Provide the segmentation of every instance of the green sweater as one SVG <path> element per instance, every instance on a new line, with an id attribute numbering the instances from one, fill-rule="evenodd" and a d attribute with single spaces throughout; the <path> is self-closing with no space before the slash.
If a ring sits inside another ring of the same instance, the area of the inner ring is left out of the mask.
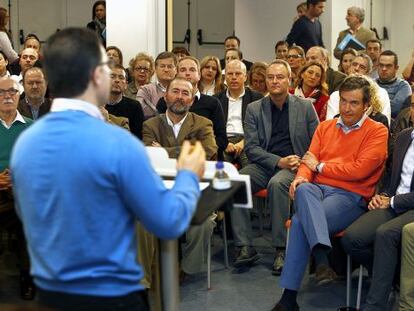
<path id="1" fill-rule="evenodd" d="M 23 117 L 27 123 L 23 123 L 19 121 L 14 122 L 10 128 L 11 129 L 6 129 L 0 121 L 0 172 L 9 167 L 9 163 L 11 152 L 15 142 L 20 134 L 28 127 L 34 122 L 30 118 Z"/>

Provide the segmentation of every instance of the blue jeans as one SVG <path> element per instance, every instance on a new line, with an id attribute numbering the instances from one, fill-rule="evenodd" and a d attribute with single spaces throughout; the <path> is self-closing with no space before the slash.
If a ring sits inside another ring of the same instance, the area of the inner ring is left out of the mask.
<path id="1" fill-rule="evenodd" d="M 315 245 L 321 244 L 331 248 L 330 236 L 345 229 L 355 220 L 366 211 L 364 209 L 365 203 L 363 199 L 360 195 L 334 187 L 318 184 L 308 183 L 304 183 L 297 188 L 295 196 L 295 208 L 296 212 L 292 219 L 291 228 L 285 261 L 280 281 L 281 287 L 293 290 L 299 290 L 302 280 L 309 258 L 312 249 Z"/>

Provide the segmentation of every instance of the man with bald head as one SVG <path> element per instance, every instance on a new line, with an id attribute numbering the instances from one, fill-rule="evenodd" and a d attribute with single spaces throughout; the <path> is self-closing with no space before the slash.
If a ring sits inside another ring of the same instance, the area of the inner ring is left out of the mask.
<path id="1" fill-rule="evenodd" d="M 272 244 L 276 249 L 276 254 L 272 274 L 280 275 L 283 267 L 286 242 L 286 230 L 284 224 L 289 214 L 288 188 L 294 177 L 302 157 L 308 148 L 314 132 L 319 122 L 314 108 L 310 101 L 288 94 L 291 75 L 291 71 L 287 62 L 283 60 L 274 60 L 268 67 L 266 73 L 266 85 L 270 95 L 248 105 L 244 122 L 245 151 L 250 163 L 239 172 L 251 176 L 251 189 L 253 194 L 262 189 L 267 189 L 269 205 L 271 209 L 272 227 Z M 241 208 L 232 208 L 231 217 L 234 240 L 235 244 L 239 249 L 234 265 L 238 267 L 251 264 L 260 258 L 252 244 L 253 239 L 250 215 L 250 210 Z"/>
<path id="2" fill-rule="evenodd" d="M 17 83 L 12 79 L 8 77 L 0 79 L 0 174 L 0 209 L 2 213 L 0 224 L 1 228 L 8 228 L 17 234 L 18 244 L 18 262 L 20 269 L 20 285 L 21 297 L 24 299 L 34 299 L 34 285 L 29 273 L 29 262 L 23 233 L 21 224 L 17 217 L 14 208 L 14 203 L 12 191 L 12 183 L 9 168 L 9 164 L 11 151 L 17 139 L 24 130 L 31 125 L 33 121 L 21 115 L 17 109 L 19 98 L 19 93 Z"/>
<path id="3" fill-rule="evenodd" d="M 232 60 L 227 65 L 225 71 L 225 77 L 227 86 L 227 90 L 221 92 L 216 96 L 219 99 L 223 109 L 227 136 L 229 142 L 225 150 L 224 156 L 227 161 L 232 162 L 235 160 L 243 167 L 247 165 L 248 161 L 244 151 L 244 124 L 243 122 L 248 104 L 263 97 L 261 94 L 253 91 L 249 88 L 244 86 L 247 79 L 246 66 L 241 60 Z"/>
<path id="4" fill-rule="evenodd" d="M 315 61 L 321 63 L 325 67 L 326 75 L 326 82 L 328 85 L 328 89 L 329 95 L 340 88 L 339 87 L 343 80 L 347 77 L 345 74 L 335 70 L 330 67 L 330 62 L 328 52 L 327 50 L 323 48 L 318 46 L 314 46 L 309 49 L 306 53 L 306 62 Z"/>
<path id="5" fill-rule="evenodd" d="M 20 95 L 24 91 L 23 84 L 22 86 L 23 78 L 23 73 L 28 69 L 34 66 L 36 62 L 39 58 L 39 54 L 38 53 L 35 49 L 31 48 L 26 48 L 22 50 L 19 61 L 20 71 L 19 73 L 16 73 L 11 77 L 18 83 Z"/>
<path id="6" fill-rule="evenodd" d="M 34 120 L 36 120 L 50 111 L 51 103 L 50 99 L 45 97 L 46 92 L 47 88 L 47 83 L 42 69 L 37 67 L 33 67 L 26 70 L 23 74 L 23 84 L 25 95 L 25 97 L 20 100 L 18 107 L 19 112 L 23 115 Z"/>

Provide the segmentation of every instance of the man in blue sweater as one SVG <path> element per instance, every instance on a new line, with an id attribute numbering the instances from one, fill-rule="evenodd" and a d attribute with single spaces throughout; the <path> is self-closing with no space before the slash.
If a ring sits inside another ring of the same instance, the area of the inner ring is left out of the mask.
<path id="1" fill-rule="evenodd" d="M 152 168 L 142 143 L 126 131 L 105 123 L 98 107 L 105 105 L 109 101 L 110 75 L 107 56 L 97 37 L 89 29 L 69 28 L 55 34 L 49 39 L 44 54 L 44 65 L 50 89 L 55 98 L 50 113 L 24 133 L 16 143 L 11 162 L 17 205 L 17 211 L 22 220 L 32 263 L 31 272 L 38 287 L 38 297 L 41 304 L 56 310 L 148 310 L 147 296 L 139 282 L 143 275 L 141 267 L 136 263 L 136 243 L 134 233 L 134 221 L 137 217 L 147 230 L 164 239 L 172 239 L 181 235 L 188 227 L 200 195 L 198 180 L 203 173 L 205 153 L 199 142 L 192 147 L 188 142 L 184 143 L 177 165 L 178 172 L 175 185 L 170 191 L 166 189 L 161 179 Z"/>
<path id="2" fill-rule="evenodd" d="M 378 73 L 379 77 L 376 81 L 378 85 L 386 90 L 389 96 L 390 101 L 391 105 L 391 117 L 396 118 L 400 111 L 404 108 L 408 107 L 410 104 L 409 100 L 412 93 L 411 87 L 407 81 L 403 79 L 397 77 L 397 73 L 399 68 L 398 61 L 398 57 L 396 53 L 390 50 L 384 50 L 379 57 L 378 68 Z"/>
<path id="3" fill-rule="evenodd" d="M 295 21 L 288 35 L 287 36 L 286 41 L 290 46 L 294 44 L 301 46 L 306 53 L 312 46 L 319 46 L 324 47 L 322 36 L 322 27 L 320 22 L 318 18 L 324 11 L 325 4 L 326 0 L 306 0 L 307 10 L 305 14 Z"/>

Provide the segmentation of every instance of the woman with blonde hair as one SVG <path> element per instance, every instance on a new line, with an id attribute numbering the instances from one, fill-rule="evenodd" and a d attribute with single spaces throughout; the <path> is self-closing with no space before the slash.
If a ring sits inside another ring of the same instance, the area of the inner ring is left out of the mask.
<path id="1" fill-rule="evenodd" d="M 19 58 L 18 54 L 15 52 L 12 46 L 10 33 L 7 28 L 7 26 L 9 19 L 8 11 L 4 8 L 0 6 L 0 50 L 3 52 L 7 59 L 9 63 L 11 63 Z"/>
<path id="2" fill-rule="evenodd" d="M 322 64 L 315 62 L 308 62 L 299 70 L 295 84 L 295 88 L 290 92 L 293 94 L 300 97 L 308 99 L 312 102 L 318 115 L 319 119 L 322 123 L 326 118 L 327 110 L 327 103 L 329 99 L 328 91 L 328 87 L 326 83 L 326 77 L 325 70 Z"/>
<path id="3" fill-rule="evenodd" d="M 265 97 L 268 93 L 266 85 L 266 70 L 268 66 L 268 64 L 264 62 L 255 62 L 252 66 L 248 74 L 248 82 L 250 89 L 259 93 L 263 95 Z"/>
<path id="4" fill-rule="evenodd" d="M 225 89 L 222 80 L 222 76 L 221 71 L 222 71 L 219 59 L 215 56 L 206 56 L 201 60 L 200 65 L 201 77 L 198 86 L 200 93 L 207 95 L 213 95 L 217 94 Z"/>
<path id="5" fill-rule="evenodd" d="M 129 65 L 129 73 L 133 80 L 128 84 L 128 87 L 125 93 L 125 96 L 130 98 L 136 100 L 136 96 L 138 89 L 142 86 L 147 84 L 151 82 L 151 79 L 155 71 L 154 60 L 151 56 L 146 53 L 138 53 L 134 58 L 130 60 Z"/>

